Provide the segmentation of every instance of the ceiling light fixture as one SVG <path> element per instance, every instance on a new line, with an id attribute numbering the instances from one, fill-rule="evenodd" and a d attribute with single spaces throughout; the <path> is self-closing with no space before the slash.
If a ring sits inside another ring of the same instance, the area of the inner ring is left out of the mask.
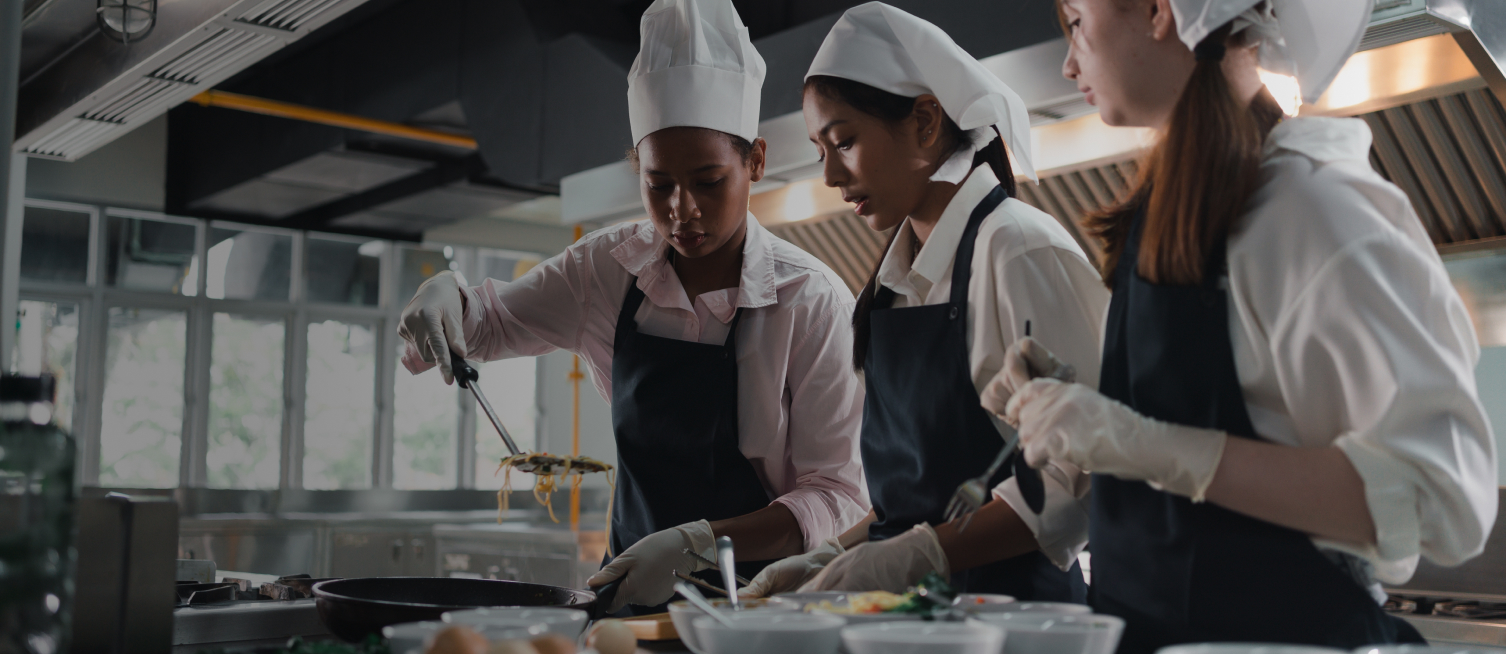
<path id="1" fill-rule="evenodd" d="M 96 19 L 101 31 L 112 39 L 128 44 L 146 37 L 152 30 L 155 25 L 157 10 L 157 0 L 97 0 Z"/>

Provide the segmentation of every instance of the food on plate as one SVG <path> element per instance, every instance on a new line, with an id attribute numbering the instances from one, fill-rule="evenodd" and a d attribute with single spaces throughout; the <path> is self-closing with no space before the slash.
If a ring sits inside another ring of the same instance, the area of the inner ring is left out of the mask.
<path id="1" fill-rule="evenodd" d="M 576 648 L 574 640 L 558 634 L 547 634 L 534 639 L 531 643 L 538 654 L 576 654 Z"/>
<path id="2" fill-rule="evenodd" d="M 632 654 L 636 651 L 637 640 L 630 628 L 619 620 L 606 620 L 599 623 L 588 638 L 587 644 L 601 654 Z"/>
<path id="3" fill-rule="evenodd" d="M 916 585 L 903 594 L 881 591 L 850 593 L 842 603 L 826 600 L 805 606 L 807 611 L 814 610 L 846 615 L 873 615 L 886 613 L 919 615 L 927 619 L 948 611 L 956 595 L 948 583 L 937 574 L 933 572 L 928 574 Z"/>
<path id="4" fill-rule="evenodd" d="M 436 632 L 429 638 L 424 654 L 488 654 L 489 642 L 485 637 L 475 630 L 467 626 L 458 625 L 447 627 Z"/>
<path id="5" fill-rule="evenodd" d="M 557 456 L 545 453 L 523 453 L 502 459 L 497 470 L 505 475 L 502 489 L 498 491 L 499 509 L 497 523 L 501 523 L 510 503 L 510 475 L 515 468 L 523 472 L 530 472 L 535 475 L 534 498 L 545 506 L 552 521 L 558 523 L 552 507 L 552 496 L 564 478 L 570 475 L 573 488 L 580 485 L 584 473 L 606 473 L 610 490 L 606 517 L 608 554 L 613 554 L 610 550 L 611 536 L 610 528 L 613 504 L 615 497 L 615 466 L 584 456 L 575 457 Z"/>

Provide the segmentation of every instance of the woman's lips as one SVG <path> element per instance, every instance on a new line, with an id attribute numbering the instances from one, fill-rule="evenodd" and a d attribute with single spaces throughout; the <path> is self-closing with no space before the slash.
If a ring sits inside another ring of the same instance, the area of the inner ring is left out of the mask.
<path id="1" fill-rule="evenodd" d="M 1084 92 L 1085 96 L 1085 102 L 1092 106 L 1096 106 L 1094 91 L 1089 89 Z"/>
<path id="2" fill-rule="evenodd" d="M 693 248 L 698 246 L 704 242 L 706 237 L 704 233 L 698 232 L 674 232 L 672 235 L 676 243 L 685 248 Z"/>
<path id="3" fill-rule="evenodd" d="M 854 204 L 854 212 L 858 215 L 866 215 L 869 199 L 866 195 L 861 197 L 858 197 L 848 200 Z"/>

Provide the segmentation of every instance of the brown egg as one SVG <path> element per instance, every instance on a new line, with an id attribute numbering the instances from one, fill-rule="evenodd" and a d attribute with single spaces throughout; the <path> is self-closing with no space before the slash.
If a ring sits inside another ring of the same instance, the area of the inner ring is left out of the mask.
<path id="1" fill-rule="evenodd" d="M 529 642 L 521 640 L 505 640 L 492 643 L 486 654 L 540 654 L 538 650 Z"/>
<path id="2" fill-rule="evenodd" d="M 537 650 L 538 654 L 576 654 L 577 650 L 573 640 L 558 634 L 547 634 L 536 638 L 532 642 L 532 646 Z"/>
<path id="3" fill-rule="evenodd" d="M 456 625 L 445 628 L 437 632 L 429 639 L 425 654 L 488 654 L 488 640 L 475 630 L 465 626 Z"/>
<path id="4" fill-rule="evenodd" d="M 637 642 L 636 637 L 630 628 L 618 620 L 607 620 L 599 623 L 594 629 L 588 640 L 588 645 L 594 648 L 601 654 L 635 654 Z"/>

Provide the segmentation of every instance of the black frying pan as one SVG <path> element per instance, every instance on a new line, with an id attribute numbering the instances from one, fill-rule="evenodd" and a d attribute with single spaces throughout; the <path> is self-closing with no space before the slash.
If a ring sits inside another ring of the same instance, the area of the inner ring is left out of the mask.
<path id="1" fill-rule="evenodd" d="M 444 612 L 485 607 L 558 607 L 585 610 L 592 620 L 600 618 L 615 595 L 620 579 L 591 591 L 512 581 L 453 578 L 405 577 L 332 579 L 316 584 L 313 589 L 321 622 L 336 636 L 349 642 L 358 642 L 370 634 L 379 635 L 383 627 L 395 624 L 439 619 Z"/>

